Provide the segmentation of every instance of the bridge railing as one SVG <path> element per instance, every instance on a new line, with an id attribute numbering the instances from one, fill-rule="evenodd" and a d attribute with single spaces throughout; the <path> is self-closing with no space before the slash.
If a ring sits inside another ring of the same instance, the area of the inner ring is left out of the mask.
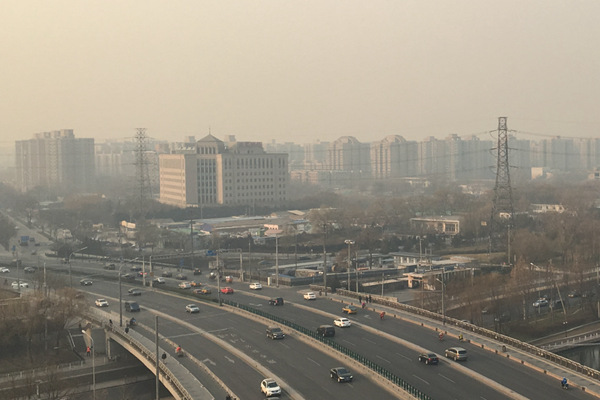
<path id="1" fill-rule="evenodd" d="M 273 321 L 290 328 L 321 342 L 339 352 L 355 360 L 374 372 L 396 385 L 417 399 L 422 400 L 431 400 L 431 398 L 414 387 L 392 372 L 386 369 L 358 353 L 346 347 L 335 341 L 317 334 L 317 332 L 282 318 L 244 304 L 239 303 L 227 300 L 222 300 L 223 303 L 243 310 Z"/>
<path id="2" fill-rule="evenodd" d="M 594 369 L 536 346 L 473 324 L 459 320 L 433 312 L 378 296 L 371 296 L 372 302 L 402 311 L 426 317 L 430 319 L 442 322 L 456 326 L 460 328 L 497 341 L 501 344 L 508 345 L 526 352 L 543 358 L 551 362 L 576 372 L 584 374 L 593 379 L 600 381 L 600 371 Z M 358 298 L 358 293 L 341 289 L 339 289 L 335 292 L 343 296 Z"/>
<path id="3" fill-rule="evenodd" d="M 155 352 L 149 349 L 142 343 L 133 337 L 121 328 L 115 325 L 111 326 L 105 323 L 105 315 L 101 315 L 99 311 L 94 309 L 90 309 L 90 313 L 85 316 L 94 320 L 95 323 L 103 327 L 122 340 L 127 343 L 132 347 L 140 354 L 154 365 L 156 365 L 157 356 Z M 185 387 L 181 383 L 177 377 L 173 374 L 161 360 L 159 360 L 159 365 L 160 373 L 167 378 L 172 385 L 178 392 L 179 397 L 178 398 L 186 400 L 193 400 L 193 398 Z"/>

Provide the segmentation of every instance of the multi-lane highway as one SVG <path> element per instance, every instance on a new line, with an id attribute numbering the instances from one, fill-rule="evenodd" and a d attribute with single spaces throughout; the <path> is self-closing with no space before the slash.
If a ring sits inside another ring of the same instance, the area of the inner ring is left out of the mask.
<path id="1" fill-rule="evenodd" d="M 281 341 L 273 341 L 265 337 L 265 325 L 252 317 L 247 318 L 231 312 L 225 307 L 221 308 L 198 302 L 202 312 L 190 315 L 185 312 L 185 305 L 195 301 L 143 288 L 144 293 L 136 299 L 144 310 L 135 317 L 141 322 L 153 326 L 152 310 L 174 318 L 169 320 L 161 318 L 160 333 L 176 342 L 202 360 L 239 395 L 245 398 L 262 398 L 257 385 L 264 376 L 233 353 L 227 350 L 227 346 L 240 350 L 281 378 L 285 390 L 287 384 L 305 398 L 393 398 L 383 387 L 388 384 L 384 379 L 376 381 L 368 379 L 365 373 L 326 351 L 320 351 L 298 339 L 298 332 Z M 382 322 L 374 312 L 359 310 L 357 315 L 350 316 L 355 326 L 338 330 L 334 340 L 377 363 L 433 398 L 462 399 L 466 398 L 497 399 L 513 398 L 584 399 L 594 397 L 579 390 L 563 391 L 555 379 L 529 368 L 466 343 L 460 344 L 468 350 L 469 358 L 468 362 L 458 363 L 444 359 L 436 367 L 418 363 L 417 357 L 420 349 L 426 349 L 443 356 L 445 348 L 459 343 L 451 338 L 441 343 L 434 332 L 406 320 L 387 318 Z M 236 293 L 225 297 L 261 309 L 313 330 L 322 323 L 331 324 L 334 317 L 341 316 L 341 304 L 321 297 L 314 301 L 303 300 L 301 290 L 290 288 L 265 288 L 261 291 L 250 291 L 247 283 L 232 283 Z M 102 276 L 115 271 L 104 271 L 98 263 L 77 263 L 74 267 L 74 282 L 78 282 L 80 277 L 92 277 L 95 285 L 84 288 L 90 291 L 90 305 L 95 296 L 118 298 L 118 289 L 116 281 L 103 281 Z M 339 365 L 350 366 L 356 377 L 355 383 L 338 384 L 329 380 L 328 369 Z M 283 295 L 287 303 L 282 307 L 269 306 L 267 298 Z M 200 330 L 213 334 L 228 345 L 224 348 L 200 334 Z M 493 380 L 498 384 L 490 386 L 487 380 Z M 113 300 L 111 308 L 117 311 L 116 304 Z M 177 281 L 170 281 L 166 284 L 174 286 Z M 129 286 L 124 284 L 124 294 Z"/>

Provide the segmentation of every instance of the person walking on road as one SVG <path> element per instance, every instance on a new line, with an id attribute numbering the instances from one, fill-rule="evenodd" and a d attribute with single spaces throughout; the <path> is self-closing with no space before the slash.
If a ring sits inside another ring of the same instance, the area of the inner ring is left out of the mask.
<path id="1" fill-rule="evenodd" d="M 88 346 L 87 345 L 86 353 L 89 358 L 91 355 L 91 348 Z"/>

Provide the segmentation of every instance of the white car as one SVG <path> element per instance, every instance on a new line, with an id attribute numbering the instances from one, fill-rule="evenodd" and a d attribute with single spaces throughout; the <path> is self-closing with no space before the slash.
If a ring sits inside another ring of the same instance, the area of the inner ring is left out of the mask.
<path id="1" fill-rule="evenodd" d="M 262 380 L 260 386 L 261 388 L 261 392 L 267 397 L 268 397 L 281 394 L 281 389 L 280 387 L 275 380 L 271 378 L 269 378 Z"/>
<path id="2" fill-rule="evenodd" d="M 164 278 L 160 277 L 157 277 L 153 279 L 153 283 L 160 284 L 165 284 L 166 282 Z"/>
<path id="3" fill-rule="evenodd" d="M 190 289 L 191 287 L 191 286 L 190 282 L 181 282 L 178 286 L 179 288 L 184 289 Z"/>
<path id="4" fill-rule="evenodd" d="M 309 300 L 315 300 L 316 298 L 316 296 L 314 292 L 308 292 L 303 295 L 304 299 Z"/>
<path id="5" fill-rule="evenodd" d="M 1 269 L 0 267 L 0 272 L 3 273 L 10 273 L 10 270 L 8 268 L 4 267 L 2 267 Z"/>
<path id="6" fill-rule="evenodd" d="M 21 288 L 28 288 L 29 286 L 27 282 L 21 282 L 19 283 L 15 281 L 14 283 L 13 281 L 11 285 L 13 289 L 18 289 L 20 285 Z"/>
<path id="7" fill-rule="evenodd" d="M 261 283 L 256 282 L 249 284 L 249 288 L 254 290 L 258 290 L 262 289 L 262 287 Z"/>
<path id="8" fill-rule="evenodd" d="M 351 322 L 348 318 L 342 317 L 334 319 L 334 325 L 340 327 L 347 327 L 351 326 Z"/>
<path id="9" fill-rule="evenodd" d="M 197 305 L 193 304 L 189 304 L 187 305 L 186 306 L 186 312 L 191 313 L 199 313 L 200 311 L 199 307 Z"/>
<path id="10" fill-rule="evenodd" d="M 98 307 L 108 307 L 109 305 L 108 301 L 105 299 L 99 299 L 95 300 L 95 305 Z"/>

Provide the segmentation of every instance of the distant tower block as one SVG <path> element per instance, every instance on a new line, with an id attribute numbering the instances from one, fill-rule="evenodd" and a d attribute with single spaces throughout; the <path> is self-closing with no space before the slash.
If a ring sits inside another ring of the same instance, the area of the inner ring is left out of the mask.
<path id="1" fill-rule="evenodd" d="M 497 167 L 493 206 L 490 221 L 490 252 L 501 243 L 506 243 L 508 252 L 508 260 L 510 264 L 510 231 L 514 226 L 514 213 L 509 166 L 509 155 L 507 125 L 507 117 L 499 117 L 498 122 Z"/>

